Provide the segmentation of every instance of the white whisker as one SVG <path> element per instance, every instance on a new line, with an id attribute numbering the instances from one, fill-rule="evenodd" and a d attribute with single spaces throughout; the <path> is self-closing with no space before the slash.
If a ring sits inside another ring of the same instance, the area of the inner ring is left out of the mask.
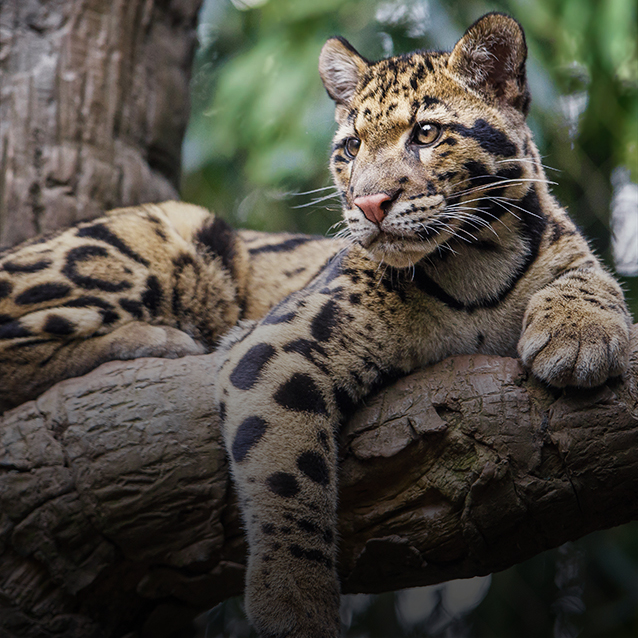
<path id="1" fill-rule="evenodd" d="M 338 197 L 338 193 L 335 193 L 318 198 L 306 203 L 292 206 L 293 209 L 297 209 L 312 206 L 317 204 L 331 199 L 335 197 Z"/>
<path id="2" fill-rule="evenodd" d="M 285 196 L 303 196 L 320 192 L 331 189 L 337 191 L 338 187 L 334 185 L 331 185 L 323 187 L 307 191 L 299 192 L 295 192 L 293 191 L 284 193 Z"/>

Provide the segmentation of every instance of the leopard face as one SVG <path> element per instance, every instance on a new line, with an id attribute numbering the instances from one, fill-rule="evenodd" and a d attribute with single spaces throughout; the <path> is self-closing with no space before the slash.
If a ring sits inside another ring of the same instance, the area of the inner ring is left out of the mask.
<path id="1" fill-rule="evenodd" d="M 332 38 L 324 47 L 320 60 L 320 73 L 329 94 L 337 102 L 336 117 L 338 124 L 331 155 L 331 171 L 340 193 L 351 239 L 365 248 L 373 259 L 397 267 L 411 266 L 430 253 L 454 249 L 454 243 L 474 241 L 478 233 L 488 228 L 498 235 L 498 224 L 506 224 L 508 216 L 516 215 L 515 207 L 507 204 L 522 198 L 535 175 L 536 161 L 525 119 L 530 102 L 524 71 L 526 49 L 522 32 L 511 19 L 494 15 L 491 26 L 500 38 L 510 38 L 501 60 L 493 61 L 480 46 L 481 30 L 464 38 L 451 53 L 420 51 L 372 63 L 360 56 L 344 39 Z"/>

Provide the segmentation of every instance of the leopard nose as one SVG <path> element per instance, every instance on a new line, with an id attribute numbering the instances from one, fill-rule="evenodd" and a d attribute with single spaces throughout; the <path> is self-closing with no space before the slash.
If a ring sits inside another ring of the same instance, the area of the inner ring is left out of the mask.
<path id="1" fill-rule="evenodd" d="M 386 216 L 387 208 L 388 207 L 383 205 L 392 200 L 392 197 L 384 193 L 378 193 L 355 198 L 354 200 L 354 204 L 361 209 L 367 219 L 376 224 L 380 224 Z"/>

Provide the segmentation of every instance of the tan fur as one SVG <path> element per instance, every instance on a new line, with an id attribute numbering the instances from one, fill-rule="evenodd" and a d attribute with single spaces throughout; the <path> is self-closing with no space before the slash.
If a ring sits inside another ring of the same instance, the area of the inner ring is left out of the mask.
<path id="1" fill-rule="evenodd" d="M 340 246 L 339 242 L 287 234 L 235 233 L 222 221 L 203 208 L 177 202 L 166 202 L 113 210 L 104 217 L 61 232 L 56 235 L 24 244 L 0 254 L 0 412 L 34 397 L 61 379 L 82 375 L 106 361 L 151 356 L 177 357 L 210 351 L 224 333 L 241 319 L 257 319 L 279 300 L 306 283 Z M 215 236 L 214 247 L 198 241 L 198 233 L 210 228 Z M 301 242 L 290 249 L 274 251 L 291 240 Z"/>

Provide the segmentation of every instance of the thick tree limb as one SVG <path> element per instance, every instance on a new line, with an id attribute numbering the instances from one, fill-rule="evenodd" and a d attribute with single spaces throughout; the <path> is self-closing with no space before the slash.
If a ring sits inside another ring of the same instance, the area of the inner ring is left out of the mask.
<path id="1" fill-rule="evenodd" d="M 10 636 L 121 636 L 130 631 L 158 638 L 189 622 L 193 615 L 242 590 L 245 548 L 212 401 L 214 354 L 175 360 L 146 359 L 108 363 L 85 377 L 60 383 L 38 399 L 6 413 L 0 425 L 0 633 Z M 493 572 L 586 533 L 633 520 L 638 513 L 638 332 L 634 327 L 632 368 L 626 378 L 593 390 L 550 391 L 528 376 L 516 360 L 476 355 L 453 358 L 405 378 L 370 400 L 344 428 L 341 473 L 341 569 L 344 592 L 376 592 Z"/>

